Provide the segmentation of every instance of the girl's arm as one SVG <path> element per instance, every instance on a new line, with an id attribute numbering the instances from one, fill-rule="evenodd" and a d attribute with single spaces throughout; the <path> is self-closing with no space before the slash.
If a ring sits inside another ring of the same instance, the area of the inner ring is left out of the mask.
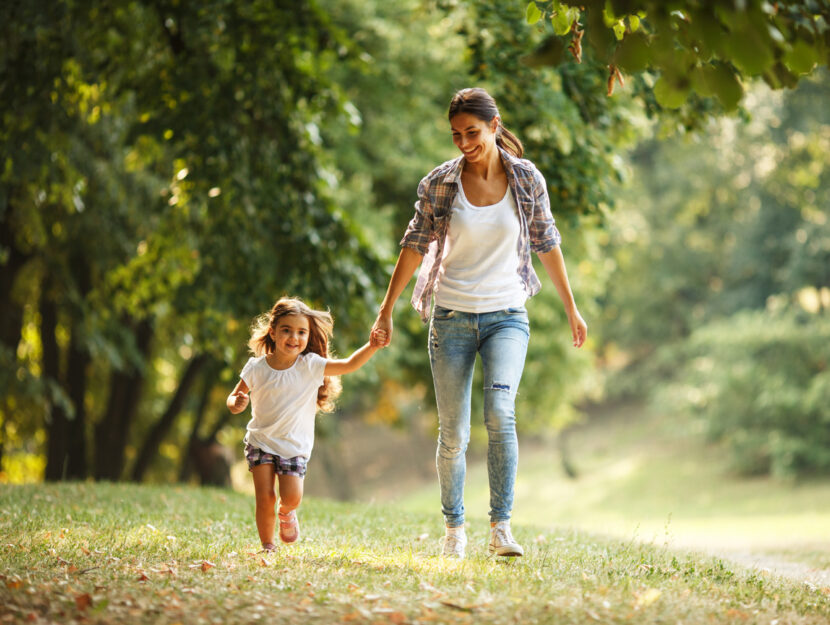
<path id="1" fill-rule="evenodd" d="M 367 363 L 374 354 L 382 345 L 382 341 L 385 337 L 379 333 L 378 340 L 367 343 L 357 350 L 349 357 L 345 359 L 338 359 L 328 360 L 324 370 L 324 375 L 331 376 L 336 376 L 353 372 L 357 370 Z"/>
<path id="2" fill-rule="evenodd" d="M 226 404 L 229 410 L 233 414 L 238 414 L 245 410 L 249 402 L 248 389 L 247 385 L 244 381 L 240 379 L 236 386 L 226 400 Z"/>
<path id="3" fill-rule="evenodd" d="M 391 341 L 393 328 L 392 313 L 395 303 L 411 279 L 415 271 L 421 262 L 424 255 L 409 247 L 404 247 L 401 251 L 389 283 L 387 291 L 372 329 L 372 337 L 377 333 L 384 332 L 386 337 L 381 346 L 387 346 Z"/>
<path id="4" fill-rule="evenodd" d="M 580 348 L 587 338 L 587 325 L 581 316 L 576 306 L 569 282 L 563 255 L 559 246 L 549 251 L 537 254 L 545 269 L 552 281 L 565 307 L 573 337 L 573 345 Z"/>

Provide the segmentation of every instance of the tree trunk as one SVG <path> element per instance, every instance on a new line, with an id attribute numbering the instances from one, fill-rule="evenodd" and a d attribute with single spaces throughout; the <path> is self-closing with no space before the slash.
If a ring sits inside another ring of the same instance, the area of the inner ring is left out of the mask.
<path id="1" fill-rule="evenodd" d="M 68 419 L 63 405 L 52 398 L 55 393 L 48 392 L 46 427 L 48 434 L 45 475 L 46 481 L 57 481 L 65 478 L 68 464 Z M 58 386 L 60 377 L 60 353 L 56 338 L 57 318 L 57 308 L 46 283 L 43 283 L 40 303 L 43 374 L 46 383 Z"/>
<path id="2" fill-rule="evenodd" d="M 67 436 L 68 458 L 66 473 L 67 479 L 85 479 L 88 474 L 87 445 L 85 397 L 87 388 L 87 372 L 91 359 L 83 333 L 83 310 L 74 310 L 71 317 L 72 321 L 67 365 L 64 377 L 64 387 L 74 409 L 74 415 L 67 425 Z M 89 264 L 83 252 L 75 252 L 70 265 L 80 300 L 84 301 L 92 287 Z"/>
<path id="3" fill-rule="evenodd" d="M 134 418 L 143 389 L 145 378 L 145 371 L 140 367 L 133 370 L 115 371 L 111 374 L 109 399 L 105 414 L 95 429 L 95 479 L 116 481 L 121 478 L 125 464 L 125 452 L 129 428 Z M 136 324 L 134 330 L 136 346 L 143 360 L 147 359 L 150 349 L 153 332 L 151 319 L 144 319 Z"/>
<path id="4" fill-rule="evenodd" d="M 11 216 L 14 209 L 11 196 L 13 192 L 9 191 L 5 199 L 5 206 L 0 205 L 0 249 L 7 250 L 6 262 L 0 265 L 0 359 L 0 363 L 4 360 L 2 352 L 6 352 L 9 365 L 0 367 L 0 409 L 2 409 L 5 429 L 5 419 L 9 419 L 8 400 L 15 383 L 16 368 L 13 364 L 16 360 L 17 349 L 20 342 L 23 318 L 23 308 L 13 295 L 13 291 L 18 274 L 31 256 L 17 249 Z"/>
<path id="5" fill-rule="evenodd" d="M 187 396 L 200 371 L 209 362 L 209 357 L 203 353 L 191 359 L 187 365 L 177 388 L 165 412 L 153 426 L 147 436 L 142 446 L 133 469 L 132 477 L 133 481 L 141 481 L 150 465 L 153 458 L 157 455 L 159 446 L 169 431 L 180 412 Z"/>
<path id="6" fill-rule="evenodd" d="M 203 383 L 197 408 L 194 415 L 193 423 L 189 437 L 185 454 L 183 454 L 180 468 L 179 479 L 180 482 L 187 482 L 190 478 L 194 464 L 193 456 L 196 444 L 199 442 L 199 431 L 205 415 L 211 392 L 213 385 L 213 376 L 215 367 L 211 367 L 205 373 L 203 377 Z"/>

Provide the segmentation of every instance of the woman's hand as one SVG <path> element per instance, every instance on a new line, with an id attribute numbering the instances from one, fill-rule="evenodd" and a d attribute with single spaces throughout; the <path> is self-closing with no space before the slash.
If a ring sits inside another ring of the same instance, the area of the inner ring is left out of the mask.
<path id="1" fill-rule="evenodd" d="M 578 348 L 583 345 L 587 337 L 587 324 L 581 316 L 578 310 L 575 307 L 572 312 L 568 315 L 568 319 L 573 338 L 573 345 Z"/>
<path id="2" fill-rule="evenodd" d="M 393 327 L 392 317 L 381 312 L 378 316 L 372 328 L 370 335 L 370 339 L 373 345 L 377 345 L 381 347 L 387 347 L 391 342 Z"/>

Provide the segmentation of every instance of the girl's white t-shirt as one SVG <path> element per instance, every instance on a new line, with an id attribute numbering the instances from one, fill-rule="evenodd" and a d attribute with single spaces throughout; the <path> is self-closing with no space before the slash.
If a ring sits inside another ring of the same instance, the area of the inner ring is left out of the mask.
<path id="1" fill-rule="evenodd" d="M 252 418 L 247 425 L 246 443 L 286 459 L 300 456 L 309 459 L 314 441 L 314 426 L 317 404 L 318 389 L 323 384 L 324 372 L 327 360 L 317 354 L 310 352 L 299 356 L 290 368 L 283 370 L 272 369 L 264 356 L 250 358 L 239 375 L 249 389 L 252 412 Z"/>
<path id="2" fill-rule="evenodd" d="M 466 312 L 481 313 L 523 306 L 528 298 L 519 271 L 520 262 L 518 248 L 520 225 L 515 200 L 509 186 L 504 196 L 497 204 L 485 206 L 475 206 L 468 201 L 459 181 L 459 190 L 454 199 L 442 262 L 435 290 L 436 304 L 444 308 Z"/>

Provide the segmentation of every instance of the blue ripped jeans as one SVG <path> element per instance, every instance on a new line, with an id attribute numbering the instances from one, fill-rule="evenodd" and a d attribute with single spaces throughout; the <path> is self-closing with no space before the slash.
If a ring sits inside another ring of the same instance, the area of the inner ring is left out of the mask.
<path id="1" fill-rule="evenodd" d="M 441 495 L 442 510 L 447 527 L 457 527 L 464 524 L 463 494 L 466 471 L 465 455 L 470 436 L 471 391 L 476 354 L 481 353 L 484 387 L 484 422 L 489 436 L 487 460 L 490 492 L 490 521 L 495 522 L 511 519 L 518 455 L 518 446 L 515 424 L 515 400 L 524 365 L 529 337 L 529 323 L 525 307 L 485 313 L 469 313 L 451 310 L 436 306 L 430 323 L 429 336 L 429 353 L 436 396 L 440 430 L 436 458 Z"/>

